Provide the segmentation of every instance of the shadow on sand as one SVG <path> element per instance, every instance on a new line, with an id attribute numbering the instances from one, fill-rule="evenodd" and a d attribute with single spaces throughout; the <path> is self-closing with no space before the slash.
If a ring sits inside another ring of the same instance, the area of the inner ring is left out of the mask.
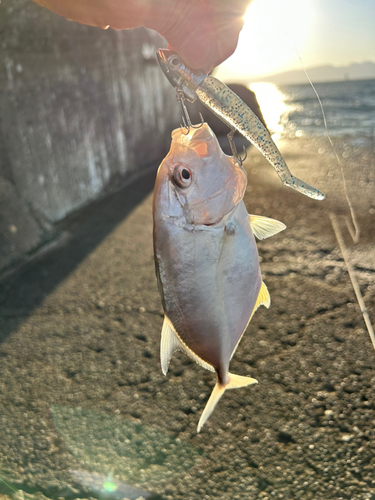
<path id="1" fill-rule="evenodd" d="M 144 175 L 125 186 L 115 193 L 109 195 L 103 199 L 93 203 L 71 216 L 60 225 L 60 236 L 54 244 L 50 245 L 48 249 L 41 250 L 31 259 L 0 281 L 0 345 L 7 337 L 59 284 L 63 280 L 85 259 L 118 224 L 132 212 L 153 189 L 156 173 L 156 166 L 147 170 Z"/>

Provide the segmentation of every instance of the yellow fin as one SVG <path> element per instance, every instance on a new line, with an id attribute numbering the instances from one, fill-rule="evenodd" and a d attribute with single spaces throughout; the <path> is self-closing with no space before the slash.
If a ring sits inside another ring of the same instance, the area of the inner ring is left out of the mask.
<path id="1" fill-rule="evenodd" d="M 241 376 L 229 373 L 228 374 L 229 378 L 229 382 L 225 385 L 221 385 L 217 382 L 206 405 L 198 423 L 197 432 L 199 433 L 205 423 L 208 419 L 212 413 L 218 402 L 224 393 L 226 389 L 231 389 L 238 388 L 258 383 L 257 380 L 250 377 Z"/>
<path id="2" fill-rule="evenodd" d="M 164 319 L 161 336 L 160 353 L 161 366 L 163 374 L 166 375 L 168 370 L 169 363 L 174 352 L 178 350 L 182 350 L 182 346 L 171 325 L 171 324 L 166 316 Z"/>
<path id="3" fill-rule="evenodd" d="M 264 305 L 267 309 L 268 308 L 270 307 L 271 299 L 267 287 L 263 281 L 259 292 L 258 297 L 253 310 L 252 315 L 254 314 L 257 309 L 260 305 Z"/>
<path id="4" fill-rule="evenodd" d="M 231 360 L 237 348 L 253 316 L 257 309 L 260 305 L 264 305 L 267 308 L 269 308 L 271 301 L 271 300 L 267 287 L 263 281 L 254 307 L 248 322 L 245 328 L 234 349 L 231 355 Z"/>
<path id="5" fill-rule="evenodd" d="M 261 216 L 253 215 L 249 215 L 249 219 L 250 225 L 254 234 L 257 238 L 261 240 L 274 235 L 286 228 L 286 225 L 281 222 L 274 219 Z"/>
<path id="6" fill-rule="evenodd" d="M 180 338 L 177 333 L 168 317 L 165 316 L 161 334 L 160 355 L 162 372 L 165 376 L 167 373 L 169 364 L 172 356 L 175 351 L 180 350 L 184 351 L 198 364 L 208 370 L 214 372 L 214 368 L 196 355 Z"/>

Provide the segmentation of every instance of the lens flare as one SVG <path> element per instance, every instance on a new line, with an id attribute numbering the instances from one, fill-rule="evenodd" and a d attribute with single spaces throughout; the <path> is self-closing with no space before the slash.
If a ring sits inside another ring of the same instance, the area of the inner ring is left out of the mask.
<path id="1" fill-rule="evenodd" d="M 305 45 L 314 19 L 314 12 L 312 0 L 254 0 L 250 5 L 244 17 L 245 21 L 235 54 L 222 64 L 215 75 L 220 79 L 226 81 L 234 81 L 243 80 L 247 77 L 253 80 L 255 76 L 271 74 L 290 69 L 297 59 L 296 50 L 300 53 Z"/>
<path id="2" fill-rule="evenodd" d="M 117 490 L 117 485 L 110 481 L 107 481 L 103 483 L 103 489 L 107 492 L 113 492 Z"/>

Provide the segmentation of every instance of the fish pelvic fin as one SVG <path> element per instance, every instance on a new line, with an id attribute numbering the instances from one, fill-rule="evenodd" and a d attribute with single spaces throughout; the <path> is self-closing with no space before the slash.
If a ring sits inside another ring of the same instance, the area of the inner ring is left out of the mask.
<path id="1" fill-rule="evenodd" d="M 249 377 L 241 376 L 230 373 L 228 373 L 229 380 L 227 384 L 220 384 L 218 380 L 206 405 L 198 423 L 197 432 L 199 433 L 206 422 L 210 416 L 224 393 L 228 389 L 233 389 L 243 387 L 254 384 L 259 383 L 256 379 Z"/>
<path id="2" fill-rule="evenodd" d="M 286 229 L 286 225 L 283 223 L 274 219 L 262 216 L 253 215 L 249 215 L 249 221 L 252 231 L 256 237 L 260 240 L 267 238 L 276 234 L 285 229 Z"/>
<path id="3" fill-rule="evenodd" d="M 165 316 L 161 334 L 160 355 L 162 372 L 165 376 L 168 371 L 169 363 L 174 352 L 178 350 L 182 350 L 198 364 L 208 370 L 213 372 L 215 371 L 213 367 L 198 356 L 181 340 L 173 325 L 167 316 Z"/>

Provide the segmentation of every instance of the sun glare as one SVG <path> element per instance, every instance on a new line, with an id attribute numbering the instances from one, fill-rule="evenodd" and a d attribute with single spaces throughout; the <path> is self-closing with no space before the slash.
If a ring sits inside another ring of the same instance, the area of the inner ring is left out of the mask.
<path id="1" fill-rule="evenodd" d="M 314 16 L 312 0 L 254 0 L 250 5 L 245 15 L 245 24 L 240 36 L 239 43 L 235 54 L 221 65 L 217 73 L 218 78 L 228 81 L 243 80 L 247 77 L 251 80 L 255 77 L 279 72 L 290 69 L 298 58 L 295 48 L 300 52 L 306 42 L 309 30 Z"/>
<path id="2" fill-rule="evenodd" d="M 276 141 L 280 138 L 284 128 L 283 117 L 287 121 L 288 108 L 285 102 L 285 96 L 278 90 L 276 86 L 271 83 L 260 82 L 258 83 L 254 83 L 250 85 L 250 89 L 255 92 L 259 104 L 264 118 L 267 125 L 272 134 L 272 138 Z"/>

